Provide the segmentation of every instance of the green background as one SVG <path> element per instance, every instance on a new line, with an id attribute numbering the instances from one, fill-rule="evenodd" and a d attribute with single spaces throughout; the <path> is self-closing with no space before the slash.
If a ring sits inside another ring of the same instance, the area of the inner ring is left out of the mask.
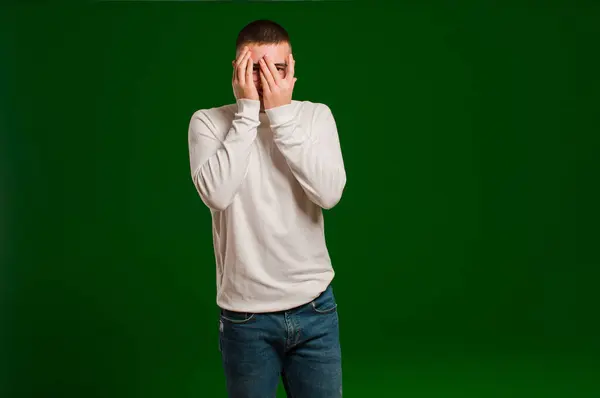
<path id="1" fill-rule="evenodd" d="M 600 3 L 591 2 L 416 2 L 389 4 L 349 2 L 228 3 L 108 3 L 58 9 L 43 2 L 2 6 L 0 65 L 1 286 L 0 397 L 225 397 L 224 383 L 217 344 L 218 322 L 210 216 L 191 183 L 186 132 L 194 110 L 233 103 L 230 80 L 236 34 L 250 20 L 269 17 L 284 25 L 292 37 L 298 81 L 294 98 L 328 104 L 336 119 L 347 170 L 347 188 L 339 205 L 326 213 L 327 240 L 337 274 L 333 285 L 339 302 L 346 397 L 600 397 L 599 247 L 599 77 Z"/>

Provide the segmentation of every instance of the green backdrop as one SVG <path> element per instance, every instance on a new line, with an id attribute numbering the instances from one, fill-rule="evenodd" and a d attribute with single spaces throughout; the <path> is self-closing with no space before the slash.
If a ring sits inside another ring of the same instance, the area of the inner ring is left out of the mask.
<path id="1" fill-rule="evenodd" d="M 326 236 L 337 274 L 333 285 L 339 302 L 346 397 L 600 397 L 599 247 L 599 77 L 600 2 L 398 2 L 389 4 L 349 2 L 226 3 L 114 2 L 59 9 L 41 2 L 1 6 L 0 124 L 2 307 L 0 352 L 2 397 L 145 397 L 225 397 L 218 345 L 218 322 L 210 216 L 193 187 L 188 162 L 187 127 L 194 110 L 233 103 L 230 79 L 236 34 L 246 23 L 259 18 L 275 19 L 288 29 L 293 41 L 297 75 L 295 99 L 329 104 L 337 122 L 349 180 L 341 203 L 326 214 Z"/>

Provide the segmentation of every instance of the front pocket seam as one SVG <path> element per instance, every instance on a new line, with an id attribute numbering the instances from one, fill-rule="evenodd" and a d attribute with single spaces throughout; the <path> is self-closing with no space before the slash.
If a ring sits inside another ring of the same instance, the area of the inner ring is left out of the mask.
<path id="1" fill-rule="evenodd" d="M 316 305 L 314 301 L 312 303 L 313 310 L 318 313 L 321 314 L 326 314 L 332 312 L 337 309 L 337 302 L 332 308 L 325 310 L 320 310 L 316 308 Z"/>
<path id="2" fill-rule="evenodd" d="M 221 318 L 229 322 L 236 324 L 241 324 L 246 323 L 253 319 L 255 316 L 255 314 L 251 314 L 248 318 L 241 320 L 237 320 L 231 319 L 221 314 Z"/>

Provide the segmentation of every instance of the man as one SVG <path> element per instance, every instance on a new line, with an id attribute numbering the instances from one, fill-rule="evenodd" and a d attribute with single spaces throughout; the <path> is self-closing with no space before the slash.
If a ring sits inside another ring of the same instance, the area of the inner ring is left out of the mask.
<path id="1" fill-rule="evenodd" d="M 190 120 L 189 145 L 192 179 L 203 202 L 211 211 L 217 274 L 217 303 L 220 308 L 220 346 L 229 398 L 258 398 L 275 397 L 280 375 L 288 395 L 295 398 L 332 398 L 342 396 L 341 356 L 336 303 L 330 284 L 334 275 L 325 240 L 322 209 L 333 208 L 340 199 L 347 181 L 335 121 L 329 108 L 323 104 L 292 100 L 292 92 L 296 81 L 289 37 L 282 27 L 271 21 L 260 20 L 250 23 L 239 33 L 233 67 L 232 85 L 236 100 L 235 104 L 197 111 Z"/>

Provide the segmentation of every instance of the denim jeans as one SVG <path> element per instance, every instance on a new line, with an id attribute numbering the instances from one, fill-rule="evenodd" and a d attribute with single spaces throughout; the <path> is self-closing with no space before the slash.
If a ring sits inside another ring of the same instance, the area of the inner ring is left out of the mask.
<path id="1" fill-rule="evenodd" d="M 243 313 L 221 310 L 220 321 L 220 336 L 219 341 L 229 398 L 275 398 L 281 375 L 288 398 L 340 398 L 342 394 L 342 376 L 337 307 L 331 285 L 321 295 L 311 302 L 290 310 L 272 313 Z"/>

